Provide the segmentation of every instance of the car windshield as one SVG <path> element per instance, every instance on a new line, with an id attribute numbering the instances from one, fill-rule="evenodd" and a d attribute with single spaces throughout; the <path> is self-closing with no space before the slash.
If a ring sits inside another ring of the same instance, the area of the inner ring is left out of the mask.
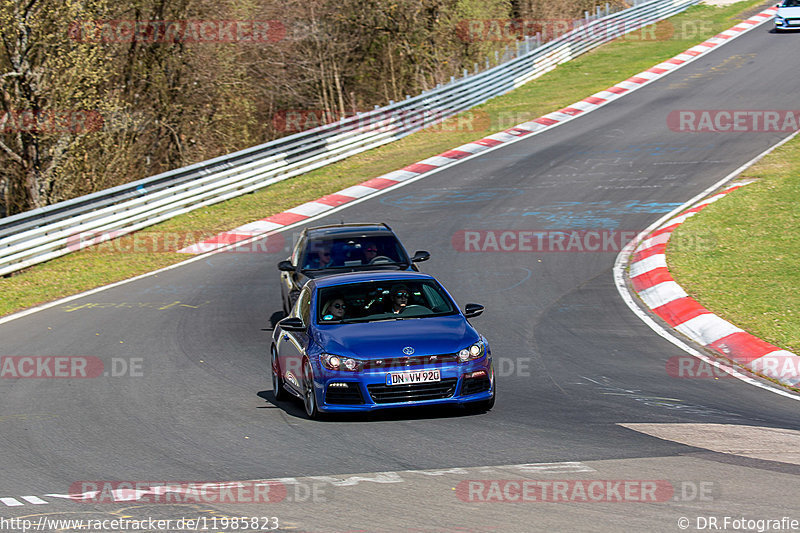
<path id="1" fill-rule="evenodd" d="M 457 310 L 453 302 L 439 284 L 433 280 L 391 280 L 366 282 L 320 288 L 317 297 L 317 324 L 368 322 L 374 321 L 412 319 L 455 314 Z"/>
<path id="2" fill-rule="evenodd" d="M 313 239 L 309 239 L 300 262 L 304 270 L 318 270 L 330 268 L 348 268 L 365 266 L 398 265 L 405 265 L 410 264 L 408 258 L 398 240 L 392 235 L 368 237 L 352 237 Z"/>
<path id="3" fill-rule="evenodd" d="M 783 5 L 782 3 L 781 7 L 800 7 L 800 0 L 784 0 Z"/>

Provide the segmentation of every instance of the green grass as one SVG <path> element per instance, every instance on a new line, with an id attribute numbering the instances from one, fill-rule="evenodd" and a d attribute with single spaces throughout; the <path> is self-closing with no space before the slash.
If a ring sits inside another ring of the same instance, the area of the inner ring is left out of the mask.
<path id="1" fill-rule="evenodd" d="M 627 78 L 679 53 L 751 15 L 755 6 L 764 5 L 758 1 L 745 1 L 722 8 L 697 5 L 686 12 L 660 24 L 653 33 L 637 33 L 599 48 L 572 61 L 510 93 L 494 99 L 470 112 L 466 120 L 453 119 L 445 125 L 415 134 L 391 144 L 227 202 L 201 209 L 139 232 L 135 238 L 144 240 L 162 235 L 189 235 L 198 240 L 284 210 L 413 163 L 463 144 L 567 106 Z M 184 260 L 186 255 L 174 253 L 178 246 L 170 246 L 159 252 L 124 252 L 135 237 L 126 237 L 121 243 L 73 253 L 0 280 L 0 316 L 38 304 L 131 277 Z M 191 244 L 191 240 L 180 237 L 179 246 Z"/>
<path id="2" fill-rule="evenodd" d="M 800 226 L 800 137 L 796 137 L 745 172 L 745 177 L 759 180 L 710 205 L 678 228 L 674 234 L 681 242 L 692 243 L 702 239 L 703 247 L 668 245 L 667 256 L 669 267 L 675 279 L 691 295 L 710 310 L 752 334 L 790 351 L 800 354 L 800 249 L 797 245 L 797 234 Z"/>

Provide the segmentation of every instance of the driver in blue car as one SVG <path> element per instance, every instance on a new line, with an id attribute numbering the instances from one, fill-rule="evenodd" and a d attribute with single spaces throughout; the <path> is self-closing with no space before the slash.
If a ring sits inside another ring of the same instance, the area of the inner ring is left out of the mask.
<path id="1" fill-rule="evenodd" d="M 401 284 L 393 286 L 390 292 L 391 300 L 391 312 L 395 314 L 399 314 L 407 307 L 410 296 L 410 292 L 407 286 Z"/>

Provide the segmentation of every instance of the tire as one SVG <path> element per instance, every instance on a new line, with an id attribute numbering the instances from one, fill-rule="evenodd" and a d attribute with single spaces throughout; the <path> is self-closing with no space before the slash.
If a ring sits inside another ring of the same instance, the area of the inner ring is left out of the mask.
<path id="1" fill-rule="evenodd" d="M 284 387 L 284 380 L 281 374 L 277 359 L 277 354 L 274 345 L 271 350 L 271 372 L 273 391 L 274 397 L 276 401 L 282 401 L 287 400 L 288 394 Z"/>
<path id="2" fill-rule="evenodd" d="M 313 371 L 310 362 L 306 360 L 304 363 L 303 372 L 303 402 L 307 416 L 312 420 L 318 420 L 322 417 L 317 405 L 317 401 L 314 390 Z"/>
<path id="3" fill-rule="evenodd" d="M 285 314 L 287 317 L 291 312 L 291 310 L 297 298 L 297 295 L 293 294 L 293 291 L 289 291 L 284 297 L 282 296 L 282 307 Z"/>
<path id="4" fill-rule="evenodd" d="M 475 413 L 486 412 L 490 410 L 494 407 L 495 401 L 495 397 L 494 395 L 489 399 L 475 402 L 471 402 L 468 404 L 466 404 L 466 409 L 470 412 Z"/>
<path id="5" fill-rule="evenodd" d="M 493 383 L 493 393 L 490 399 L 475 402 L 471 402 L 465 405 L 465 407 L 468 411 L 476 413 L 489 411 L 493 408 L 495 404 L 496 392 L 496 380 Z"/>
<path id="6" fill-rule="evenodd" d="M 484 411 L 488 411 L 492 409 L 494 407 L 495 403 L 495 397 L 497 397 L 493 394 L 491 398 L 483 402 L 482 408 Z"/>

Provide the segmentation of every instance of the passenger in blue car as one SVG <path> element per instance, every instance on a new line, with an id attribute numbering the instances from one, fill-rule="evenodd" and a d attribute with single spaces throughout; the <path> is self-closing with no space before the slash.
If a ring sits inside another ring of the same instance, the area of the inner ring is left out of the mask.
<path id="1" fill-rule="evenodd" d="M 322 320 L 325 322 L 329 322 L 340 321 L 344 319 L 346 311 L 346 305 L 342 297 L 338 295 L 334 295 L 324 306 L 322 312 Z"/>

